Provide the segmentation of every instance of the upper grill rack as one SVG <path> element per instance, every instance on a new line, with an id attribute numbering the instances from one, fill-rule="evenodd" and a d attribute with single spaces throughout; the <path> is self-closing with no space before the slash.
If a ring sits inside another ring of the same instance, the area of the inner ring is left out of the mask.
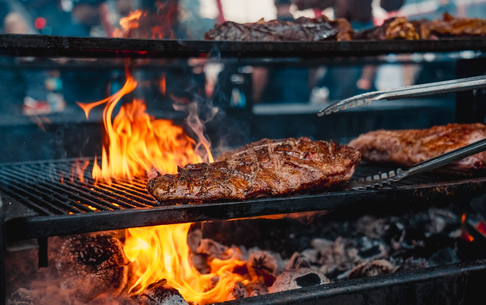
<path id="1" fill-rule="evenodd" d="M 439 40 L 373 41 L 362 40 L 348 41 L 298 42 L 268 42 L 212 41 L 190 40 L 151 40 L 87 37 L 71 37 L 40 35 L 0 34 L 0 54 L 17 56 L 52 57 L 63 57 L 126 58 L 179 58 L 198 57 L 208 54 L 212 57 L 223 57 L 274 58 L 278 57 L 319 58 L 329 56 L 353 56 L 376 55 L 394 53 L 434 52 L 447 52 L 467 50 L 486 51 L 486 40 L 482 38 L 444 38 Z"/>
<path id="2" fill-rule="evenodd" d="M 486 190 L 486 177 L 470 179 L 436 175 L 418 175 L 389 186 L 385 185 L 381 189 L 355 190 L 345 189 L 340 191 L 280 198 L 265 198 L 236 202 L 227 202 L 203 204 L 186 204 L 165 206 L 156 202 L 145 189 L 147 178 L 136 178 L 129 181 L 113 181 L 111 185 L 104 183 L 96 183 L 90 178 L 94 159 L 79 159 L 77 160 L 59 160 L 17 163 L 0 165 L 0 191 L 6 216 L 6 225 L 7 237 L 11 240 L 18 240 L 30 238 L 154 225 L 269 215 L 322 210 L 331 210 L 363 203 L 374 204 L 402 201 L 408 202 L 412 199 L 451 199 L 458 195 L 462 199 Z M 386 172 L 390 169 L 360 165 L 352 179 L 357 179 L 376 174 L 380 171 Z M 76 168 L 86 168 L 82 175 Z M 25 206 L 32 210 L 26 214 Z M 17 208 L 23 206 L 24 210 Z"/>

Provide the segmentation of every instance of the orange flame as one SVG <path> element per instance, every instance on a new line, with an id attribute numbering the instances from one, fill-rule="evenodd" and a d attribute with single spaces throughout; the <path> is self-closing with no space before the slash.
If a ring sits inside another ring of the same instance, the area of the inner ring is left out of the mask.
<path id="1" fill-rule="evenodd" d="M 175 126 L 170 120 L 155 120 L 146 113 L 146 107 L 143 101 L 135 100 L 131 103 L 122 106 L 120 111 L 112 122 L 111 118 L 116 105 L 124 95 L 133 91 L 138 84 L 128 72 L 125 84 L 119 92 L 101 101 L 89 104 L 78 103 L 88 116 L 91 109 L 106 102 L 103 114 L 103 118 L 105 130 L 109 143 L 108 148 L 103 146 L 102 153 L 101 168 L 96 160 L 93 167 L 92 176 L 95 181 L 111 182 L 112 177 L 130 179 L 136 176 L 143 176 L 148 171 L 155 167 L 161 174 L 176 173 L 177 167 L 192 163 L 198 163 L 202 162 L 201 156 L 197 155 L 193 148 L 194 141 L 186 136 L 181 127 Z M 211 154 L 208 146 L 207 153 Z"/>
<path id="2" fill-rule="evenodd" d="M 160 81 L 160 89 L 163 95 L 164 94 L 166 93 L 166 79 L 165 72 L 162 76 L 161 80 Z"/>
<path id="3" fill-rule="evenodd" d="M 466 213 L 463 213 L 462 217 L 461 218 L 461 228 L 462 234 L 461 234 L 463 238 L 464 239 L 469 242 L 470 242 L 474 241 L 474 237 L 470 234 L 469 233 L 465 227 L 466 218 Z"/>
<path id="4" fill-rule="evenodd" d="M 139 10 L 130 13 L 129 16 L 122 18 L 119 22 L 119 23 L 122 28 L 123 29 L 115 29 L 113 33 L 113 37 L 123 38 L 128 36 L 128 33 L 131 29 L 140 27 L 139 20 L 142 14 L 146 14 Z"/>
<path id="5" fill-rule="evenodd" d="M 213 259 L 210 263 L 211 273 L 202 275 L 191 263 L 190 250 L 187 244 L 187 236 L 191 224 L 177 224 L 143 228 L 136 228 L 128 229 L 124 250 L 129 260 L 133 262 L 133 276 L 136 280 L 132 281 L 129 292 L 134 294 L 142 292 L 145 287 L 160 279 L 166 279 L 169 285 L 177 289 L 186 301 L 202 304 L 224 301 L 228 299 L 229 290 L 237 282 L 249 282 L 243 276 L 232 273 L 234 268 L 245 265 L 245 262 L 237 259 L 240 255 L 239 250 L 227 250 L 232 253 L 227 253 L 230 259 L 226 260 Z"/>

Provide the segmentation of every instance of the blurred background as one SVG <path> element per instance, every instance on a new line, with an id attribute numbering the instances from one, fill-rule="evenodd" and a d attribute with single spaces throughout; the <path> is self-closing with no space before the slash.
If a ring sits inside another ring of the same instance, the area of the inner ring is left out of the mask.
<path id="1" fill-rule="evenodd" d="M 131 69 L 140 86 L 124 98 L 121 104 L 131 102 L 134 98 L 143 99 L 151 116 L 183 122 L 185 114 L 175 110 L 174 105 L 197 101 L 200 115 L 215 149 L 225 149 L 266 137 L 309 136 L 318 139 L 333 138 L 345 142 L 364 131 L 381 128 L 423 128 L 457 121 L 455 95 L 441 95 L 419 100 L 380 102 L 323 120 L 316 117 L 315 113 L 331 102 L 369 91 L 451 79 L 458 75 L 458 63 L 472 59 L 482 60 L 482 53 L 472 51 L 445 53 L 420 53 L 357 58 L 325 58 L 313 60 L 294 58 L 258 60 L 219 59 L 216 51 L 210 58 L 131 60 Z M 0 0 L 0 31 L 5 34 L 32 34 L 89 37 L 103 37 L 152 39 L 203 40 L 205 33 L 215 25 L 225 21 L 248 22 L 277 19 L 290 21 L 300 17 L 314 17 L 323 14 L 331 18 L 347 18 L 355 30 L 364 30 L 383 23 L 386 19 L 395 16 L 405 16 L 411 19 L 437 19 L 447 12 L 457 17 L 486 17 L 486 0 Z M 87 119 L 77 102 L 88 103 L 101 100 L 121 89 L 125 81 L 124 61 L 120 59 L 93 59 L 16 57 L 0 56 L 0 129 L 8 135 L 0 149 L 0 162 L 61 158 L 99 155 L 101 139 L 100 130 L 102 109 L 98 109 Z M 219 110 L 217 114 L 212 111 L 216 106 Z"/>

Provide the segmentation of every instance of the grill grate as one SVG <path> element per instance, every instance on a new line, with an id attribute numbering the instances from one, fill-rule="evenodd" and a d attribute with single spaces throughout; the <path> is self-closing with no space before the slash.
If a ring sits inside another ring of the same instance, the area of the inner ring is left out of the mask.
<path id="1" fill-rule="evenodd" d="M 368 190 L 356 191 L 346 190 L 309 195 L 304 195 L 281 198 L 266 198 L 243 201 L 206 204 L 187 204 L 167 206 L 158 204 L 148 193 L 145 188 L 147 180 L 143 178 L 137 178 L 130 181 L 117 180 L 110 185 L 103 183 L 95 184 L 91 177 L 91 173 L 94 159 L 40 161 L 0 165 L 0 189 L 7 211 L 6 223 L 7 237 L 13 240 L 67 234 L 163 224 L 249 217 L 255 216 L 335 209 L 355 204 L 397 201 L 402 200 L 408 202 L 412 199 L 451 199 L 458 196 L 472 197 L 476 193 L 486 190 L 486 178 L 465 178 L 437 175 L 422 175 L 403 180 L 391 187 L 387 186 L 377 190 Z M 360 165 L 353 178 L 355 179 L 390 170 L 384 168 Z M 27 213 L 22 212 L 8 213 L 9 209 L 13 209 L 20 206 L 28 207 L 31 211 Z M 79 178 L 76 172 L 76 167 L 85 167 L 84 174 Z"/>
<path id="2" fill-rule="evenodd" d="M 113 211 L 127 209 L 152 207 L 157 205 L 155 201 L 145 190 L 146 179 L 141 178 L 133 179 L 130 183 L 126 181 L 115 181 L 110 185 L 103 183 L 96 183 L 90 178 L 94 159 L 79 159 L 72 161 L 51 161 L 35 163 L 24 163 L 8 166 L 0 166 L 1 184 L 1 189 L 5 194 L 14 198 L 42 215 L 58 215 L 88 213 L 103 211 Z M 85 161 L 87 165 L 82 177 L 78 177 L 77 166 L 83 167 Z"/>

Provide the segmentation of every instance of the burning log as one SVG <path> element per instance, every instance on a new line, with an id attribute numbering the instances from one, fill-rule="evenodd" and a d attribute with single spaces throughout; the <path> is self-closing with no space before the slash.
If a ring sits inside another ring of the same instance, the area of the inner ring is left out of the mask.
<path id="1" fill-rule="evenodd" d="M 140 304 L 143 305 L 188 305 L 188 304 L 181 295 L 178 290 L 167 284 L 167 280 L 163 279 L 148 286 L 139 297 Z"/>
<path id="2" fill-rule="evenodd" d="M 296 270 L 287 270 L 278 276 L 276 280 L 272 286 L 267 290 L 271 293 L 279 292 L 288 290 L 314 286 L 330 283 L 329 279 L 322 273 L 318 271 L 308 268 L 301 268 Z"/>
<path id="3" fill-rule="evenodd" d="M 104 235 L 83 235 L 71 238 L 65 242 L 56 261 L 56 267 L 62 279 L 62 286 L 70 291 L 70 294 L 79 301 L 87 303 L 94 299 L 101 294 L 108 293 L 115 296 L 119 294 L 127 283 L 128 261 L 123 251 L 122 243 L 116 238 Z"/>

